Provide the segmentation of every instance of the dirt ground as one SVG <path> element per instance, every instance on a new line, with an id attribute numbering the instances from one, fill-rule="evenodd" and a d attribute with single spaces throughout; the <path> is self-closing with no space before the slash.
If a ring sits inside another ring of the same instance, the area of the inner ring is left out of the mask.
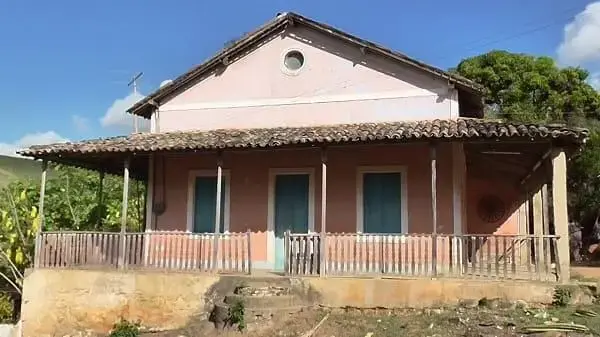
<path id="1" fill-rule="evenodd" d="M 399 336 L 422 337 L 492 337 L 525 336 L 523 329 L 528 326 L 555 323 L 568 323 L 583 324 L 592 330 L 588 333 L 572 333 L 564 334 L 553 332 L 528 334 L 531 336 L 592 336 L 594 331 L 600 331 L 600 316 L 596 317 L 578 316 L 575 311 L 581 307 L 562 308 L 544 307 L 530 308 L 510 306 L 507 305 L 503 308 L 492 305 L 478 306 L 469 308 L 445 308 L 418 310 L 376 310 L 338 309 L 334 310 L 319 308 L 309 310 L 287 317 L 281 317 L 255 324 L 248 324 L 248 330 L 242 333 L 234 330 L 215 330 L 213 326 L 206 325 L 191 327 L 177 331 L 143 334 L 144 337 L 202 337 L 225 336 L 288 337 L 300 337 L 312 329 L 327 315 L 327 319 L 311 337 L 393 337 Z M 600 314 L 600 305 L 584 307 Z"/>

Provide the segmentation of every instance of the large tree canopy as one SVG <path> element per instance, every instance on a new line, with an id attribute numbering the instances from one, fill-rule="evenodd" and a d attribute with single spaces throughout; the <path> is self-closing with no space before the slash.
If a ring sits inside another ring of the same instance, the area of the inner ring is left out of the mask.
<path id="1" fill-rule="evenodd" d="M 588 218 L 595 219 L 600 207 L 600 95 L 587 83 L 588 73 L 585 69 L 571 67 L 559 68 L 551 57 L 539 57 L 502 51 L 492 51 L 484 54 L 463 60 L 453 71 L 478 83 L 485 87 L 486 115 L 511 121 L 552 123 L 557 122 L 590 128 L 591 136 L 583 152 L 571 161 L 569 167 L 569 206 L 571 215 L 576 221 Z"/>
<path id="2" fill-rule="evenodd" d="M 526 122 L 565 122 L 578 125 L 585 124 L 585 118 L 598 119 L 600 110 L 600 96 L 586 81 L 590 73 L 583 69 L 570 67 L 559 68 L 551 57 L 537 57 L 529 55 L 512 53 L 504 51 L 491 51 L 491 52 L 463 60 L 454 71 L 484 86 L 486 91 L 486 100 L 489 112 L 500 118 Z"/>

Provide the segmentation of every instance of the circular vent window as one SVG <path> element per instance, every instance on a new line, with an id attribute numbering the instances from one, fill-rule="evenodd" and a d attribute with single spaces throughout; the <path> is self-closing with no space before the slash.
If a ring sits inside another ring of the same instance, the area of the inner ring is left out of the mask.
<path id="1" fill-rule="evenodd" d="M 479 201 L 477 205 L 477 212 L 480 219 L 489 223 L 494 223 L 499 221 L 505 216 L 506 210 L 504 202 L 498 197 L 494 195 L 484 195 Z"/>
<path id="2" fill-rule="evenodd" d="M 296 72 L 300 70 L 304 64 L 305 58 L 304 60 L 304 56 L 300 51 L 294 50 L 287 52 L 284 57 L 284 65 L 287 70 L 292 72 Z"/>

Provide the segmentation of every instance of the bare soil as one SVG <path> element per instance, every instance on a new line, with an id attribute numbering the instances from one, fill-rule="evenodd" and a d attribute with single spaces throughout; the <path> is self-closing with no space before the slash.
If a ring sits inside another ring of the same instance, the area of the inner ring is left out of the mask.
<path id="1" fill-rule="evenodd" d="M 299 337 L 316 326 L 326 315 L 328 318 L 311 337 L 395 337 L 399 336 L 422 337 L 493 337 L 526 336 L 522 328 L 533 325 L 542 325 L 554 322 L 583 324 L 593 330 L 586 334 L 552 332 L 531 334 L 528 336 L 593 336 L 594 331 L 600 331 L 600 316 L 596 317 L 576 316 L 576 310 L 583 307 L 571 307 L 563 308 L 545 307 L 529 308 L 476 306 L 472 308 L 443 308 L 419 310 L 386 310 L 330 309 L 318 308 L 283 317 L 277 317 L 257 323 L 249 323 L 246 332 L 240 332 L 235 329 L 217 330 L 209 323 L 192 326 L 176 331 L 143 334 L 144 337 L 209 337 L 218 336 Z M 584 307 L 600 314 L 600 305 Z"/>

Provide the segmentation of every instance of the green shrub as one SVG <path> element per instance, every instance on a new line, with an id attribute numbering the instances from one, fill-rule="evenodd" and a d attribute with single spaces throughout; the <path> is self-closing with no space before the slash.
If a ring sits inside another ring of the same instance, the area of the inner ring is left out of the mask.
<path id="1" fill-rule="evenodd" d="M 568 306 L 570 303 L 572 295 L 572 293 L 570 289 L 566 287 L 556 287 L 554 291 L 553 298 L 553 305 L 563 307 Z"/>
<path id="2" fill-rule="evenodd" d="M 130 322 L 122 318 L 119 322 L 115 323 L 108 337 L 136 337 L 140 336 L 140 322 Z"/>
<path id="3" fill-rule="evenodd" d="M 0 323 L 7 323 L 12 321 L 13 315 L 13 304 L 12 300 L 9 296 L 1 294 L 0 295 Z"/>
<path id="4" fill-rule="evenodd" d="M 237 324 L 238 331 L 243 331 L 246 327 L 246 323 L 244 318 L 245 314 L 245 306 L 243 301 L 239 300 L 232 305 L 229 309 L 228 321 L 229 325 L 233 325 Z"/>

